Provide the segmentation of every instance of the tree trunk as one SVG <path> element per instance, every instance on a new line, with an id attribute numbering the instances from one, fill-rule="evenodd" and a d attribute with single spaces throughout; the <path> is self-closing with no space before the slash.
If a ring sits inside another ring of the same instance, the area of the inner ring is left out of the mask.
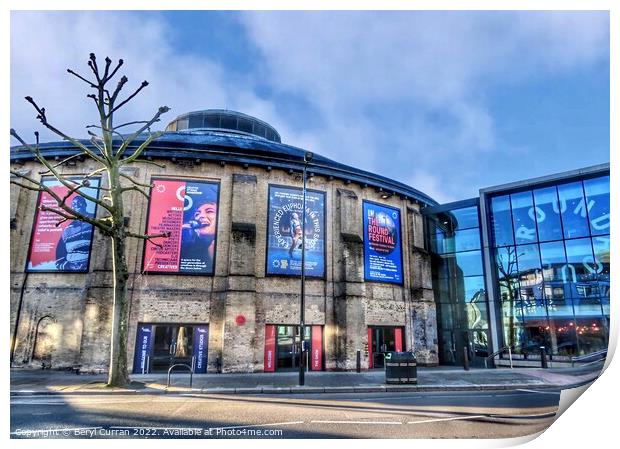
<path id="1" fill-rule="evenodd" d="M 111 342 L 110 365 L 108 380 L 108 386 L 126 386 L 129 382 L 129 378 L 127 368 L 127 345 L 128 323 L 127 285 L 128 275 L 125 257 L 125 243 L 122 237 L 112 236 L 113 254 L 113 278 L 114 285 L 113 308 L 112 337 Z"/>
<path id="2" fill-rule="evenodd" d="M 126 238 L 124 224 L 124 216 L 122 196 L 122 191 L 118 166 L 112 166 L 109 172 L 109 180 L 111 198 L 114 209 L 112 213 L 114 228 L 111 238 L 113 253 L 113 283 L 114 287 L 112 332 L 108 386 L 126 386 L 129 382 L 127 367 L 128 306 L 127 299 L 127 282 L 129 277 L 125 251 L 125 242 Z"/>

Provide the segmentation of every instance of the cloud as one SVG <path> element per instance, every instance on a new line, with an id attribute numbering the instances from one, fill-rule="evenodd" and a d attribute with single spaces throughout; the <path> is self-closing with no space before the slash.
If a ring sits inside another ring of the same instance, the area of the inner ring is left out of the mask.
<path id="1" fill-rule="evenodd" d="M 148 119 L 163 103 L 173 108 L 164 121 L 188 111 L 222 107 L 243 111 L 267 121 L 279 131 L 285 143 L 310 149 L 333 159 L 402 181 L 443 199 L 474 196 L 479 185 L 478 172 L 489 168 L 489 160 L 500 158 L 509 146 L 498 137 L 498 124 L 488 104 L 493 89 L 509 89 L 608 60 L 609 49 L 609 15 L 604 12 L 280 12 L 254 12 L 232 13 L 244 31 L 230 40 L 249 47 L 247 72 L 234 71 L 198 52 L 180 51 L 173 37 L 183 33 L 159 14 L 136 12 L 22 12 L 11 13 L 11 124 L 25 136 L 37 126 L 32 109 L 22 99 L 31 94 L 47 111 L 54 124 L 76 136 L 85 136 L 84 125 L 97 121 L 92 101 L 86 98 L 87 86 L 64 72 L 68 66 L 87 74 L 86 60 L 91 51 L 100 57 L 125 58 L 129 92 L 146 78 L 151 84 L 117 120 Z M 45 139 L 58 140 L 49 133 L 42 134 Z"/>

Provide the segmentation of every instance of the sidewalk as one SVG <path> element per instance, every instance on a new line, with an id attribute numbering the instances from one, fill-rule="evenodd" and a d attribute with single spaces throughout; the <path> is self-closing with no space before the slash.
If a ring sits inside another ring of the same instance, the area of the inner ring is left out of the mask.
<path id="1" fill-rule="evenodd" d="M 193 375 L 193 388 L 189 388 L 189 373 L 179 372 L 172 375 L 171 387 L 166 389 L 167 374 L 132 375 L 130 385 L 126 388 L 109 388 L 105 386 L 106 375 L 73 374 L 66 371 L 54 371 L 11 369 L 11 395 L 66 394 L 111 394 L 126 393 L 157 394 L 173 392 L 216 394 L 332 393 L 410 391 L 459 391 L 558 388 L 565 389 L 591 382 L 597 377 L 602 366 L 568 369 L 473 369 L 469 371 L 454 367 L 418 368 L 418 385 L 397 385 L 385 383 L 385 373 L 381 370 L 366 371 L 361 373 L 349 372 L 307 372 L 305 386 L 298 386 L 298 372 L 272 373 L 214 374 Z"/>

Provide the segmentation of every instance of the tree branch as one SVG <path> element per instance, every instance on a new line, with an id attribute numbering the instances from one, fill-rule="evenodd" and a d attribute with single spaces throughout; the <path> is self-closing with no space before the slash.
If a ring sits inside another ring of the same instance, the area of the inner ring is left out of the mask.
<path id="1" fill-rule="evenodd" d="M 147 200 L 150 200 L 150 195 L 143 191 L 143 190 L 136 186 L 130 186 L 132 187 L 127 187 L 121 188 L 121 192 L 131 191 L 134 190 L 139 192 L 146 197 Z"/>
<path id="2" fill-rule="evenodd" d="M 128 97 L 118 105 L 111 108 L 106 117 L 110 117 L 113 113 L 119 109 L 127 103 L 133 98 L 144 88 L 150 84 L 146 81 L 143 81 L 136 91 Z"/>
<path id="3" fill-rule="evenodd" d="M 52 166 L 55 168 L 58 167 L 75 158 L 78 158 L 84 155 L 83 151 L 82 153 L 77 154 L 70 156 L 66 158 L 60 162 Z M 39 175 L 45 175 L 51 172 L 49 170 L 45 170 L 47 171 L 39 172 Z"/>
<path id="4" fill-rule="evenodd" d="M 133 183 L 134 185 L 147 188 L 150 188 L 154 185 L 150 184 L 144 184 L 137 181 L 135 179 L 128 175 L 123 173 L 119 173 L 121 177 L 127 179 Z"/>
<path id="5" fill-rule="evenodd" d="M 149 235 L 132 233 L 133 232 L 127 232 L 126 234 L 127 236 L 139 239 L 146 240 L 158 247 L 162 249 L 163 245 L 152 240 L 152 239 L 157 238 L 166 238 L 170 237 L 170 232 L 166 232 L 158 234 L 153 234 Z"/>

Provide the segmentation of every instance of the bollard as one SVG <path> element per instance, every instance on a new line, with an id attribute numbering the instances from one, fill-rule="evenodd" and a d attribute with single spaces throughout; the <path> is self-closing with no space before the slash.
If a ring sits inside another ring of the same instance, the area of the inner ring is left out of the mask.
<path id="1" fill-rule="evenodd" d="M 468 371 L 470 369 L 469 366 L 468 348 L 467 347 L 463 347 L 463 357 L 464 355 L 463 362 L 464 370 Z"/>
<path id="2" fill-rule="evenodd" d="M 540 348 L 541 356 L 541 368 L 546 369 L 548 368 L 547 360 L 546 355 L 546 350 L 545 346 L 541 346 Z"/>
<path id="3" fill-rule="evenodd" d="M 361 350 L 357 350 L 356 363 L 356 372 L 359 373 L 361 372 Z"/>

